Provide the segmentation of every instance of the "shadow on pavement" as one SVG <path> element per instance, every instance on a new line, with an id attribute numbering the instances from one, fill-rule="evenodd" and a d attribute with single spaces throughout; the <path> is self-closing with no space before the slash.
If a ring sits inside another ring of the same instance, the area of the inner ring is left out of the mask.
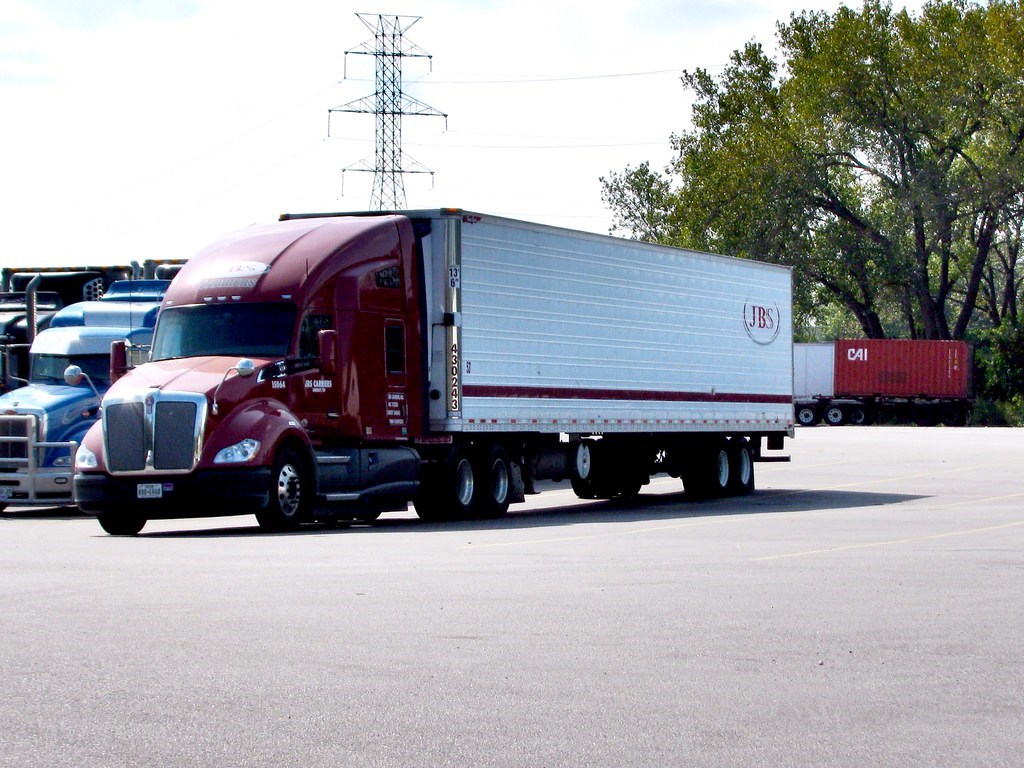
<path id="1" fill-rule="evenodd" d="M 0 520 L 6 519 L 11 520 L 25 519 L 40 520 L 73 520 L 88 519 L 87 515 L 79 511 L 77 507 L 69 506 L 59 507 L 8 507 L 0 513 Z"/>
<path id="2" fill-rule="evenodd" d="M 834 490 L 772 489 L 754 492 L 751 496 L 708 500 L 691 499 L 683 492 L 668 494 L 642 494 L 632 499 L 583 502 L 578 501 L 536 509 L 517 509 L 514 505 L 505 517 L 496 519 L 443 522 L 420 521 L 410 505 L 407 513 L 391 513 L 371 523 L 342 524 L 334 527 L 314 523 L 292 533 L 268 533 L 255 526 L 195 529 L 191 530 L 142 532 L 139 536 L 152 538 L 171 537 L 296 536 L 342 534 L 349 535 L 375 533 L 397 530 L 408 532 L 511 530 L 565 526 L 569 525 L 658 521 L 746 515 L 762 515 L 797 512 L 831 511 L 852 508 L 891 506 L 926 498 L 922 495 Z M 180 520 L 185 526 L 188 518 Z"/>

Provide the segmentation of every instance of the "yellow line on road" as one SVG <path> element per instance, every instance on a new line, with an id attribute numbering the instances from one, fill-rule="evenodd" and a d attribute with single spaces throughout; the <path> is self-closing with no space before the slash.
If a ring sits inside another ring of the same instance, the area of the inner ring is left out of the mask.
<path id="1" fill-rule="evenodd" d="M 1024 525 L 1024 520 L 999 525 L 909 538 L 833 547 L 754 558 L 750 558 L 752 562 L 760 562 L 822 554 L 827 554 L 859 549 L 873 548 L 967 535 L 980 533 Z"/>
<path id="2" fill-rule="evenodd" d="M 1024 520 L 990 526 L 953 531 L 923 536 L 831 547 L 752 558 L 752 562 L 759 562 L 814 555 L 861 549 L 880 547 L 982 533 L 1024 525 Z M 1020 497 L 1024 496 L 1024 492 L 1014 493 L 980 499 L 967 499 L 937 506 L 932 509 L 939 510 L 946 509 L 967 504 L 979 504 Z"/>

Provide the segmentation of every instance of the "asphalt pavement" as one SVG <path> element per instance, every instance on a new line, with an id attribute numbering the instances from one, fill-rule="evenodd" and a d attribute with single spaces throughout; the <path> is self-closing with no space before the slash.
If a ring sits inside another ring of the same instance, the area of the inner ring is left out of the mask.
<path id="1" fill-rule="evenodd" d="M 746 498 L 696 502 L 685 497 L 678 480 L 659 476 L 632 502 L 581 502 L 564 486 L 553 486 L 497 522 L 422 524 L 412 512 L 386 514 L 374 525 L 263 535 L 252 517 L 150 522 L 138 538 L 107 537 L 94 520 L 70 510 L 8 510 L 0 520 L 0 766 L 473 766 L 815 766 L 1024 766 L 1024 470 L 1024 430 L 877 427 L 803 428 L 789 444 L 790 464 L 757 464 L 757 492 Z"/>

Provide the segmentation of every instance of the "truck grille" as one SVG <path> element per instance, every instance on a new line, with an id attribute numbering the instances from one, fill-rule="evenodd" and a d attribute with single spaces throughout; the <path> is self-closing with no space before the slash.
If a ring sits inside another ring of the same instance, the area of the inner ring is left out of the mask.
<path id="1" fill-rule="evenodd" d="M 36 417 L 31 415 L 10 415 L 0 417 L 0 463 L 13 462 L 18 465 L 23 465 L 28 457 L 28 447 L 31 436 L 38 440 L 38 423 Z"/>
<path id="2" fill-rule="evenodd" d="M 156 405 L 153 464 L 156 470 L 192 469 L 196 446 L 196 419 L 197 407 L 195 403 L 183 402 L 161 402 Z"/>
<path id="3" fill-rule="evenodd" d="M 203 422 L 205 418 L 205 396 L 182 393 L 156 393 L 146 395 L 146 401 L 134 400 L 107 403 L 104 407 L 104 428 L 108 469 L 113 473 L 182 472 L 191 471 L 198 460 Z"/>
<path id="4" fill-rule="evenodd" d="M 144 414 L 143 402 L 131 402 L 105 408 L 104 414 L 108 467 L 113 472 L 141 471 L 145 468 L 146 448 Z"/>

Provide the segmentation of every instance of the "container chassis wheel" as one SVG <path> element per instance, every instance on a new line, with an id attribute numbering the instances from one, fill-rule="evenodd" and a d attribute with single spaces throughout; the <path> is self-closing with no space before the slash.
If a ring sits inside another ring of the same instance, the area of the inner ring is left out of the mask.
<path id="1" fill-rule="evenodd" d="M 821 419 L 816 408 L 812 406 L 807 405 L 799 407 L 796 411 L 796 419 L 799 424 L 803 426 L 813 426 Z"/>
<path id="2" fill-rule="evenodd" d="M 824 420 L 831 426 L 840 426 L 846 423 L 847 419 L 847 415 L 843 408 L 837 405 L 829 405 L 824 412 Z"/>

